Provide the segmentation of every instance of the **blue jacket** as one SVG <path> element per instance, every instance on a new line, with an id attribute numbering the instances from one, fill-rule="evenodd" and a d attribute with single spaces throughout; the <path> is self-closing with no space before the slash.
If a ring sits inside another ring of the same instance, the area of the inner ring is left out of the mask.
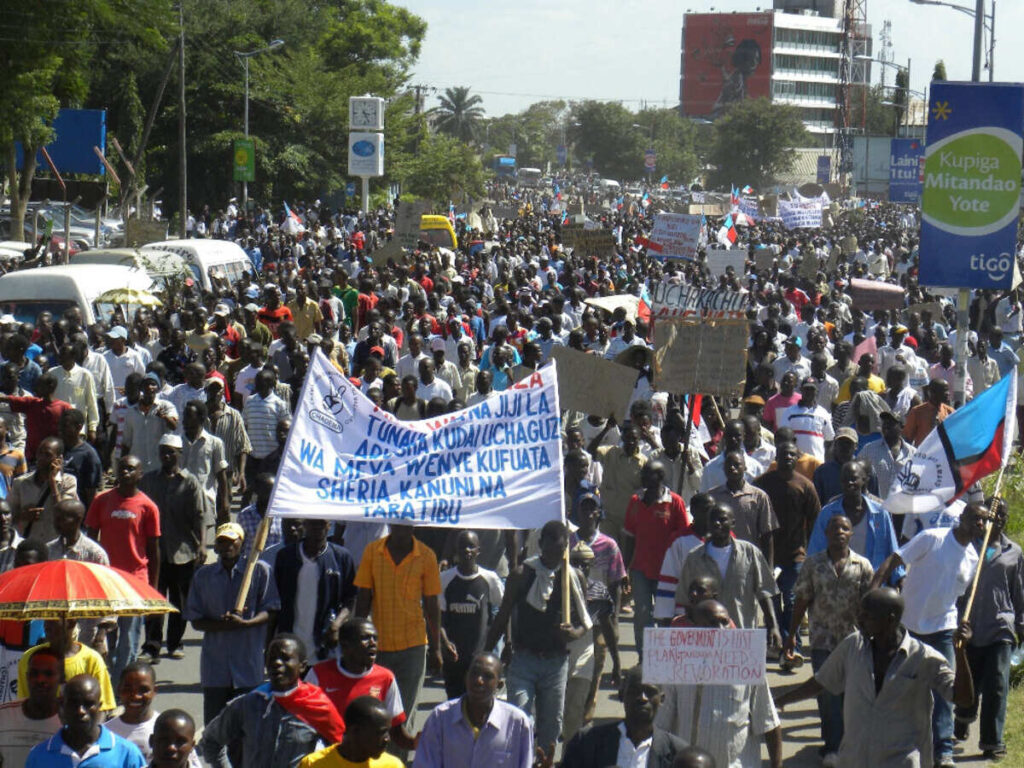
<path id="1" fill-rule="evenodd" d="M 865 495 L 864 500 L 868 508 L 867 522 L 868 526 L 865 547 L 866 551 L 857 553 L 868 559 L 876 571 L 889 556 L 899 548 L 891 516 L 881 505 Z M 824 506 L 819 514 L 810 537 L 806 553 L 808 557 L 827 548 L 826 529 L 828 521 L 835 515 L 844 514 L 843 501 L 841 496 Z M 905 574 L 905 569 L 901 566 L 893 571 L 890 582 L 897 583 Z"/>

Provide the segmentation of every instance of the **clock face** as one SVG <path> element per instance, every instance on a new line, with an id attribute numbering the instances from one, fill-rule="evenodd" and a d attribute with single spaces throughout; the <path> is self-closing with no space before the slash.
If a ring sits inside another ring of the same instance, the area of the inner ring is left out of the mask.
<path id="1" fill-rule="evenodd" d="M 377 127 L 379 120 L 377 103 L 373 101 L 367 102 L 353 102 L 351 107 L 350 122 L 352 128 L 372 128 Z"/>

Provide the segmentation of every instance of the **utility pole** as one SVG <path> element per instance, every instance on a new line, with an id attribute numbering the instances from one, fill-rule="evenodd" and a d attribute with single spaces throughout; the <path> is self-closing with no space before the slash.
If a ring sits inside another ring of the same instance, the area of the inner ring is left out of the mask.
<path id="1" fill-rule="evenodd" d="M 187 235 L 187 172 L 186 139 L 185 54 L 185 37 L 183 0 L 179 0 L 179 112 L 179 235 L 183 240 Z"/>

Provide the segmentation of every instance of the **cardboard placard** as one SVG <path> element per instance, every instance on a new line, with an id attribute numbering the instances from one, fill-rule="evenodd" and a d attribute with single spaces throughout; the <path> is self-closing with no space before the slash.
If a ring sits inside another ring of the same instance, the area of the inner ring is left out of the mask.
<path id="1" fill-rule="evenodd" d="M 919 317 L 926 311 L 930 311 L 933 321 L 942 321 L 943 317 L 942 310 L 943 306 L 941 302 L 930 302 L 926 303 L 916 304 L 907 308 L 906 313 L 907 317 L 912 313 L 916 312 Z"/>
<path id="2" fill-rule="evenodd" d="M 573 249 L 574 254 L 585 256 L 596 256 L 600 258 L 610 258 L 614 256 L 616 245 L 614 234 L 609 230 L 588 228 L 584 226 L 566 226 L 561 228 L 561 241 L 563 246 Z"/>
<path id="3" fill-rule="evenodd" d="M 734 321 L 717 322 L 706 320 L 702 322 L 682 322 L 658 321 L 655 325 L 655 362 L 654 371 L 655 387 L 661 391 L 716 395 L 726 397 L 738 396 L 742 392 L 746 377 L 746 361 L 749 330 L 746 322 Z"/>
<path id="4" fill-rule="evenodd" d="M 155 242 L 167 240 L 168 222 L 157 220 L 143 220 L 135 218 L 129 218 L 125 225 L 125 247 L 136 247 Z"/>
<path id="5" fill-rule="evenodd" d="M 800 269 L 800 276 L 809 280 L 814 280 L 820 270 L 820 263 L 818 257 L 812 252 L 803 254 Z"/>
<path id="6" fill-rule="evenodd" d="M 710 272 L 716 278 L 725 274 L 728 267 L 732 266 L 737 276 L 742 278 L 745 271 L 745 263 L 748 251 L 744 249 L 709 249 L 706 253 L 706 262 Z"/>
<path id="7" fill-rule="evenodd" d="M 626 419 L 628 406 L 639 374 L 636 370 L 596 355 L 582 352 L 562 346 L 553 346 L 550 357 L 557 362 L 559 400 L 561 408 L 604 417 L 613 414 L 620 424 Z"/>
<path id="8" fill-rule="evenodd" d="M 421 227 L 421 217 L 428 209 L 425 203 L 417 202 L 403 202 L 398 207 L 395 229 L 394 240 L 403 248 L 413 250 L 418 246 Z"/>
<path id="9" fill-rule="evenodd" d="M 754 251 L 755 268 L 758 273 L 770 273 L 774 266 L 775 255 L 772 249 L 768 248 L 759 248 Z"/>
<path id="10" fill-rule="evenodd" d="M 906 294 L 904 289 L 898 285 L 855 278 L 850 280 L 848 291 L 853 300 L 853 307 L 865 311 L 904 309 Z"/>
<path id="11" fill-rule="evenodd" d="M 755 685 L 763 682 L 766 674 L 766 635 L 763 629 L 659 628 L 649 627 L 644 630 L 643 679 L 644 683 L 688 685 Z"/>
<path id="12" fill-rule="evenodd" d="M 515 219 L 518 214 L 518 208 L 511 205 L 496 205 L 491 206 L 491 210 L 494 217 L 500 222 L 507 219 Z"/>

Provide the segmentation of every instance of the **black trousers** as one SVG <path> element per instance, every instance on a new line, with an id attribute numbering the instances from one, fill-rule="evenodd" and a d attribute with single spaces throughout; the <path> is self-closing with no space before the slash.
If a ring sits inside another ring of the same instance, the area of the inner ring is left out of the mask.
<path id="1" fill-rule="evenodd" d="M 160 591 L 179 612 L 167 615 L 167 652 L 174 651 L 180 647 L 187 622 L 182 617 L 195 567 L 194 563 L 180 564 L 161 563 L 158 587 Z M 149 652 L 158 653 L 163 644 L 163 633 L 164 615 L 157 615 L 146 618 L 146 636 L 144 647 Z"/>

